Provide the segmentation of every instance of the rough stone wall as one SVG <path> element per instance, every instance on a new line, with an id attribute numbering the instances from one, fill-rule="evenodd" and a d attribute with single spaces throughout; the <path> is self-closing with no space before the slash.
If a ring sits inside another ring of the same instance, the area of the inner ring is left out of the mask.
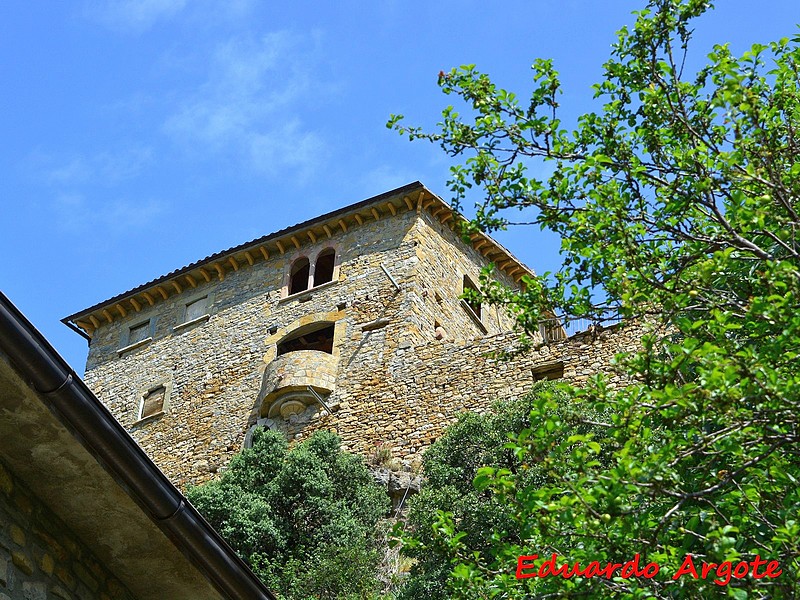
<path id="1" fill-rule="evenodd" d="M 324 416 L 316 426 L 336 430 L 343 438 L 346 449 L 368 455 L 379 445 L 390 447 L 394 457 L 411 462 L 420 461 L 422 452 L 434 442 L 462 411 L 481 412 L 488 410 L 495 401 L 515 398 L 526 393 L 535 380 L 543 378 L 542 367 L 562 362 L 564 380 L 580 386 L 591 375 L 602 372 L 608 374 L 610 386 L 620 385 L 625 378 L 611 369 L 611 361 L 617 353 L 637 349 L 639 342 L 640 329 L 617 326 L 594 336 L 589 333 L 577 335 L 562 341 L 537 347 L 508 360 L 492 356 L 497 352 L 515 349 L 519 334 L 509 332 L 470 341 L 442 341 L 400 350 L 386 360 L 385 370 L 371 374 L 369 368 L 358 368 L 351 375 L 354 379 L 364 381 L 364 385 L 343 390 L 340 396 L 341 409 L 332 416 Z"/>
<path id="2" fill-rule="evenodd" d="M 414 228 L 418 215 L 411 211 L 351 229 L 331 240 L 320 240 L 315 248 L 289 253 L 228 274 L 224 280 L 200 284 L 191 297 L 205 293 L 214 294 L 209 319 L 175 331 L 187 299 L 177 296 L 150 309 L 155 320 L 153 341 L 118 356 L 126 329 L 152 315 L 144 311 L 97 330 L 91 346 L 84 380 L 163 470 L 180 486 L 209 478 L 240 449 L 248 426 L 259 416 L 258 398 L 264 371 L 275 356 L 277 337 L 315 318 L 338 320 L 335 353 L 340 355 L 337 389 L 355 384 L 347 375 L 347 364 L 365 357 L 358 343 L 364 324 L 385 318 L 390 322 L 380 333 L 390 330 L 395 344 L 401 332 L 408 343 L 420 343 L 434 334 L 409 327 L 416 301 L 396 290 L 379 265 L 384 264 L 402 288 L 415 275 L 418 258 L 415 251 Z M 340 248 L 339 280 L 287 298 L 280 298 L 286 269 L 300 253 L 316 254 L 330 243 Z M 171 390 L 163 416 L 138 422 L 141 395 L 162 383 L 170 385 Z M 380 348 L 373 358 L 387 350 Z"/>
<path id="3" fill-rule="evenodd" d="M 396 458 L 413 463 L 461 410 L 486 410 L 495 400 L 523 394 L 536 378 L 535 367 L 549 361 L 563 360 L 565 378 L 576 382 L 606 367 L 614 353 L 628 345 L 630 336 L 607 332 L 592 342 L 575 338 L 540 348 L 510 362 L 492 361 L 487 354 L 512 346 L 517 338 L 509 317 L 484 306 L 480 327 L 460 303 L 464 274 L 476 282 L 488 261 L 425 211 L 407 211 L 366 223 L 307 247 L 246 266 L 151 308 L 96 330 L 84 379 L 165 473 L 180 487 L 212 478 L 241 447 L 247 431 L 259 417 L 280 416 L 270 424 L 297 440 L 320 428 L 337 430 L 348 449 L 369 454 L 379 442 L 391 447 Z M 322 321 L 335 323 L 333 356 L 323 370 L 337 369 L 334 388 L 328 399 L 332 415 L 313 403 L 304 411 L 287 416 L 260 404 L 263 397 L 274 398 L 281 385 L 301 390 L 300 380 L 328 391 L 330 377 L 317 377 L 302 365 L 304 350 L 282 355 L 276 364 L 277 342 L 299 328 Z M 329 245 L 338 251 L 338 280 L 285 298 L 288 267 L 299 255 L 313 257 Z M 139 405 L 144 392 L 163 383 L 170 390 L 163 414 L 139 421 Z M 127 328 L 151 316 L 155 319 L 152 341 L 118 356 Z M 212 300 L 208 318 L 177 330 L 187 301 L 207 293 Z M 447 335 L 437 340 L 435 324 L 439 323 Z M 401 289 L 396 289 L 381 267 L 387 268 Z M 501 283 L 514 285 L 506 275 L 499 274 Z"/>
<path id="4" fill-rule="evenodd" d="M 42 503 L 0 461 L 0 600 L 132 600 L 133 596 L 93 555 L 69 530 L 67 526 Z"/>
<path id="5" fill-rule="evenodd" d="M 417 282 L 421 307 L 419 316 L 429 329 L 434 321 L 441 323 L 447 339 L 462 341 L 508 331 L 513 328 L 513 322 L 507 313 L 495 307 L 483 305 L 481 320 L 486 332 L 479 328 L 465 309 L 459 297 L 463 291 L 463 279 L 465 274 L 478 286 L 481 272 L 489 263 L 478 251 L 463 242 L 456 233 L 444 224 L 423 211 L 417 224 L 417 255 L 420 261 Z M 519 285 L 503 272 L 495 270 L 494 278 L 505 286 L 516 289 Z"/>

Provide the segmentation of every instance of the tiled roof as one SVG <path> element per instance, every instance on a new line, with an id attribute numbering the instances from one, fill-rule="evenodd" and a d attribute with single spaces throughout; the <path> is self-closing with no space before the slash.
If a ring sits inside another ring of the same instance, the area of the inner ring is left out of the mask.
<path id="1" fill-rule="evenodd" d="M 94 305 L 62 319 L 64 323 L 77 330 L 91 334 L 90 329 L 98 328 L 101 317 L 110 323 L 117 316 L 109 311 L 115 307 L 122 317 L 127 313 L 121 303 L 126 301 L 138 311 L 145 298 L 152 306 L 154 297 L 166 299 L 168 292 L 162 285 L 171 284 L 178 293 L 188 283 L 194 287 L 196 278 L 203 277 L 209 282 L 210 275 L 206 267 L 217 274 L 222 279 L 228 266 L 238 271 L 239 264 L 236 255 L 253 265 L 252 251 L 261 252 L 265 259 L 269 256 L 268 245 L 276 245 L 282 255 L 284 251 L 283 245 L 298 244 L 297 236 L 304 232 L 314 237 L 313 230 L 323 228 L 329 237 L 331 227 L 348 228 L 343 220 L 353 215 L 360 225 L 359 211 L 369 210 L 374 211 L 385 204 L 394 215 L 399 207 L 410 210 L 416 206 L 428 209 L 435 216 L 446 222 L 454 217 L 463 218 L 458 215 L 440 198 L 431 192 L 418 180 L 403 186 L 366 199 L 208 256 Z M 517 280 L 521 275 L 532 273 L 529 269 L 498 243 L 484 234 L 479 233 L 472 236 L 473 246 Z"/>

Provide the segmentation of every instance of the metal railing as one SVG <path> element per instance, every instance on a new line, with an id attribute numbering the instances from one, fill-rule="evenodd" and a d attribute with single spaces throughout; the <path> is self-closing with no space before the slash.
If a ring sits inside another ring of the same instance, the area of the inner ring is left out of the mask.
<path id="1" fill-rule="evenodd" d="M 605 327 L 616 324 L 622 321 L 621 316 L 615 311 L 608 311 L 603 314 L 601 318 L 593 319 L 573 317 L 565 315 L 539 321 L 539 332 L 545 342 L 551 342 L 563 340 L 578 334 L 590 331 L 594 328 Z"/>

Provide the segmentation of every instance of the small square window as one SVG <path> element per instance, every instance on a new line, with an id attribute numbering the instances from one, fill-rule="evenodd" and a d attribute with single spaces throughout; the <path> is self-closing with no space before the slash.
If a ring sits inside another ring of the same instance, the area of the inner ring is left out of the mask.
<path id="1" fill-rule="evenodd" d="M 208 297 L 206 296 L 191 302 L 186 305 L 185 316 L 184 322 L 189 322 L 202 317 L 207 314 Z"/>
<path id="2" fill-rule="evenodd" d="M 166 387 L 162 385 L 147 392 L 143 397 L 142 402 L 140 416 L 140 420 L 157 414 L 163 411 L 166 392 Z"/>
<path id="3" fill-rule="evenodd" d="M 150 337 L 150 322 L 148 321 L 132 327 L 129 329 L 128 345 L 131 345 Z"/>

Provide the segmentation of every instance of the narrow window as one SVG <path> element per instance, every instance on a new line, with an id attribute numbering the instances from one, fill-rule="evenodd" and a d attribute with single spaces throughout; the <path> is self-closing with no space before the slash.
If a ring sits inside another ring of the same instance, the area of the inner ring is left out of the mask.
<path id="1" fill-rule="evenodd" d="M 140 414 L 140 420 L 157 414 L 163 411 L 166 388 L 162 385 L 146 393 L 143 398 Z"/>
<path id="2" fill-rule="evenodd" d="M 481 315 L 481 302 L 477 299 L 469 296 L 464 299 L 466 303 L 476 316 L 480 319 Z M 479 291 L 477 287 L 471 279 L 466 275 L 464 275 L 463 282 L 463 293 L 473 292 L 478 293 Z"/>
<path id="3" fill-rule="evenodd" d="M 314 286 L 316 286 L 332 281 L 333 277 L 335 260 L 335 249 L 329 248 L 322 251 L 318 256 L 315 265 Z"/>
<path id="4" fill-rule="evenodd" d="M 131 327 L 129 331 L 128 344 L 126 345 L 131 345 L 150 337 L 150 321 Z"/>
<path id="5" fill-rule="evenodd" d="M 189 322 L 204 316 L 207 312 L 207 305 L 208 297 L 206 296 L 188 303 L 185 310 L 185 322 Z"/>
<path id="6" fill-rule="evenodd" d="M 308 285 L 310 266 L 308 258 L 302 257 L 295 261 L 291 268 L 288 294 L 291 295 L 308 289 Z"/>
<path id="7" fill-rule="evenodd" d="M 331 354 L 333 349 L 334 333 L 334 323 L 317 323 L 290 334 L 282 341 L 278 344 L 277 351 L 278 356 L 291 352 L 303 350 L 317 350 Z"/>

